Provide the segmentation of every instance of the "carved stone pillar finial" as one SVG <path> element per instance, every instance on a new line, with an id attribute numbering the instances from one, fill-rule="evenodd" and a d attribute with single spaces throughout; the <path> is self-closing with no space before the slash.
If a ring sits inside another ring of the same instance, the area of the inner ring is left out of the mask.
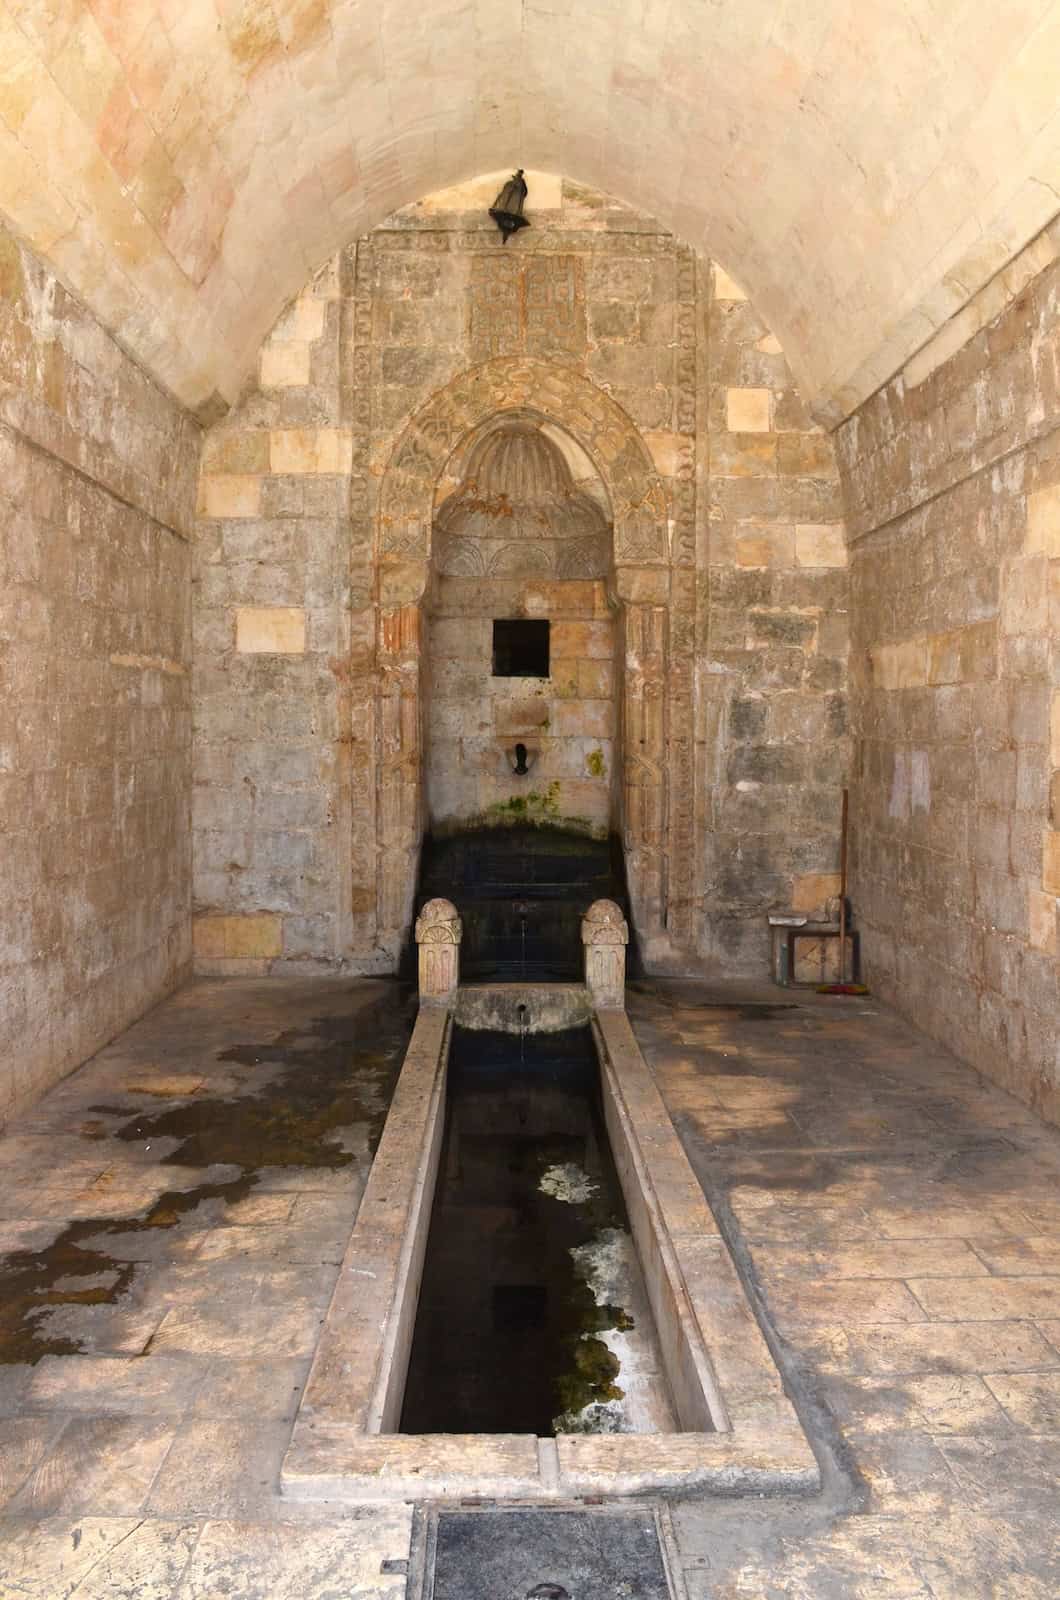
<path id="1" fill-rule="evenodd" d="M 593 1004 L 599 1008 L 624 1010 L 626 949 L 629 939 L 629 928 L 621 909 L 614 901 L 602 899 L 593 903 L 583 917 L 581 927 L 582 941 L 585 948 L 585 982 Z"/>
<path id="2" fill-rule="evenodd" d="M 456 907 L 448 899 L 436 898 L 425 903 L 416 921 L 415 936 L 419 951 L 419 995 L 421 1005 L 448 1005 L 454 996 L 459 984 L 459 948 L 462 935 L 462 922 Z"/>

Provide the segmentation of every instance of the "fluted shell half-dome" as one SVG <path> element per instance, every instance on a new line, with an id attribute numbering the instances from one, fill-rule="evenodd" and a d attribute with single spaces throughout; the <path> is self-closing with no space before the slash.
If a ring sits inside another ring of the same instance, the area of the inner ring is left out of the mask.
<path id="1" fill-rule="evenodd" d="M 439 509 L 436 517 L 437 555 L 441 571 L 462 576 L 553 572 L 558 577 L 596 577 L 606 572 L 610 546 L 610 527 L 598 502 L 575 486 L 562 452 L 535 425 L 520 423 L 504 425 L 490 431 L 473 449 L 460 485 Z M 563 550 L 554 548 L 562 540 Z"/>
<path id="2" fill-rule="evenodd" d="M 563 496 L 574 492 L 569 466 L 558 448 L 534 426 L 507 425 L 490 431 L 476 446 L 469 460 L 466 477 L 477 480 L 488 492 L 507 497 L 512 502 L 535 500 L 547 495 Z"/>

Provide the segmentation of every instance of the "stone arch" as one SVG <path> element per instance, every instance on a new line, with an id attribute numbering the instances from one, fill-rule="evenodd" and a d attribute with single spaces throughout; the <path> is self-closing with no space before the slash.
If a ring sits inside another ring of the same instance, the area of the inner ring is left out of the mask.
<path id="1" fill-rule="evenodd" d="M 553 577 L 560 580 L 607 578 L 613 571 L 613 526 L 608 493 L 590 457 L 567 430 L 539 412 L 520 407 L 492 415 L 457 446 L 435 487 L 432 529 L 431 576 L 482 577 Z M 492 506 L 497 490 L 482 486 L 483 472 L 488 483 L 499 459 L 509 461 L 504 442 L 513 443 L 521 474 L 540 479 L 530 493 L 535 508 L 511 506 L 512 516 L 502 515 L 498 504 L 485 521 L 483 495 Z M 569 456 L 592 475 L 594 494 L 575 484 Z M 451 526 L 454 514 L 461 525 L 457 531 Z M 473 526 L 468 526 L 468 495 Z"/>
<path id="2" fill-rule="evenodd" d="M 381 569 L 388 565 L 421 566 L 425 584 L 429 565 L 435 487 L 453 453 L 468 435 L 504 412 L 523 411 L 560 424 L 581 444 L 594 463 L 611 497 L 616 565 L 667 565 L 667 496 L 643 439 L 622 407 L 576 369 L 521 357 L 504 357 L 467 370 L 431 398 L 412 418 L 395 446 L 382 483 L 376 529 L 375 554 Z M 402 589 L 409 595 L 414 585 L 414 574 L 408 570 Z"/>
<path id="3" fill-rule="evenodd" d="M 598 472 L 612 503 L 615 595 L 621 609 L 623 675 L 619 694 L 623 757 L 620 818 L 635 925 L 646 949 L 659 951 L 673 942 L 667 903 L 687 909 L 691 896 L 670 871 L 671 857 L 685 874 L 692 857 L 686 841 L 670 840 L 670 770 L 679 769 L 690 785 L 690 728 L 674 735 L 670 707 L 690 678 L 691 633 L 669 618 L 671 560 L 686 564 L 695 529 L 673 516 L 666 488 L 634 423 L 613 398 L 573 367 L 522 357 L 501 357 L 463 372 L 419 408 L 396 443 L 380 487 L 374 531 L 377 614 L 377 945 L 395 959 L 411 923 L 420 841 L 426 820 L 423 780 L 423 602 L 430 576 L 435 487 L 467 436 L 508 412 L 522 412 L 560 425 L 580 444 Z M 670 529 L 677 525 L 680 552 L 671 550 Z M 688 796 L 682 795 L 681 816 L 689 810 Z"/>
<path id="4" fill-rule="evenodd" d="M 446 500 L 457 491 L 467 474 L 469 461 L 478 447 L 492 432 L 510 423 L 524 423 L 534 428 L 560 452 L 577 488 L 588 491 L 599 505 L 609 529 L 609 545 L 613 545 L 613 513 L 609 492 L 595 462 L 572 432 L 554 417 L 531 407 L 514 407 L 489 416 L 456 445 L 435 487 L 434 517 L 436 522 Z"/>

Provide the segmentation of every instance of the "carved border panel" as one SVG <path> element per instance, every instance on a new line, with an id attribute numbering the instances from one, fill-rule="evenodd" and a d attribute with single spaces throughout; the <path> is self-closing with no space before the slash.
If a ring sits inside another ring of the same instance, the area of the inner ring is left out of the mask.
<path id="1" fill-rule="evenodd" d="M 406 702 L 420 694 L 418 638 L 407 619 L 418 607 L 428 581 L 435 486 L 456 446 L 486 420 L 508 410 L 537 413 L 567 427 L 594 460 L 610 492 L 615 516 L 615 565 L 666 564 L 667 501 L 664 488 L 638 432 L 618 404 L 577 371 L 528 358 L 502 358 L 466 372 L 431 399 L 400 436 L 382 484 L 378 519 L 380 756 L 378 819 L 380 944 L 395 951 L 407 926 L 421 819 L 419 713 L 414 718 Z M 641 930 L 653 939 L 665 929 L 666 707 L 666 611 L 651 607 L 651 666 L 642 688 L 627 702 L 624 719 L 638 730 L 650 724 L 652 749 L 634 762 L 635 780 L 627 785 L 626 802 L 630 879 Z M 629 607 L 638 616 L 647 608 Z"/>
<path id="2" fill-rule="evenodd" d="M 694 660 L 696 531 L 697 281 L 694 253 L 657 234 L 592 234 L 574 231 L 523 238 L 518 256 L 498 255 L 494 238 L 482 231 L 448 235 L 443 248 L 468 255 L 467 313 L 462 345 L 474 363 L 424 402 L 384 456 L 390 437 L 373 360 L 376 279 L 387 254 L 411 263 L 426 241 L 383 233 L 360 242 L 356 251 L 350 352 L 354 472 L 350 509 L 352 526 L 351 605 L 358 616 L 372 599 L 377 691 L 373 726 L 365 716 L 350 736 L 355 771 L 376 767 L 369 828 L 355 826 L 354 884 L 376 883 L 374 943 L 394 956 L 407 927 L 421 822 L 419 664 L 415 651 L 396 660 L 384 639 L 390 616 L 420 606 L 432 562 L 432 518 L 436 485 L 453 453 L 472 431 L 500 412 L 522 410 L 559 423 L 581 442 L 609 489 L 614 515 L 614 560 L 631 640 L 646 624 L 636 611 L 641 592 L 669 602 L 653 608 L 651 661 L 664 664 L 623 695 L 623 721 L 651 723 L 652 753 L 626 745 L 632 769 L 624 784 L 624 818 L 639 929 L 648 944 L 691 951 L 695 940 Z M 669 402 L 670 460 L 662 477 L 637 427 L 618 401 L 585 374 L 588 263 L 591 257 L 673 260 L 676 286 Z M 395 789 L 414 791 L 399 803 Z"/>
<path id="3" fill-rule="evenodd" d="M 665 926 L 672 943 L 687 950 L 694 946 L 696 927 L 695 880 L 695 779 L 694 775 L 696 540 L 697 308 L 696 258 L 693 251 L 684 247 L 677 251 L 675 422 L 681 441 L 673 487 L 673 531 L 669 623 L 669 644 L 666 679 L 668 702 L 667 733 L 668 788 L 667 848 L 668 880 L 665 890 Z"/>

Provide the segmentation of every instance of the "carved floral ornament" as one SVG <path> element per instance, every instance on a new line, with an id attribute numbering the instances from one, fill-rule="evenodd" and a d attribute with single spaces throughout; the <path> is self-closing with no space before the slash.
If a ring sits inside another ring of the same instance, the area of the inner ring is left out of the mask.
<path id="1" fill-rule="evenodd" d="M 582 945 L 626 945 L 629 941 L 629 928 L 622 911 L 616 902 L 605 898 L 593 903 L 583 917 L 581 925 Z"/>
<path id="2" fill-rule="evenodd" d="M 554 576 L 558 578 L 594 578 L 606 576 L 611 560 L 611 528 L 597 500 L 575 486 L 564 455 L 531 421 L 517 419 L 500 421 L 472 448 L 460 485 L 443 503 L 435 517 L 435 564 L 440 573 L 452 576 Z"/>
<path id="3" fill-rule="evenodd" d="M 417 944 L 443 944 L 458 945 L 462 937 L 462 921 L 454 904 L 445 898 L 433 898 L 425 904 L 416 920 L 415 935 Z"/>
<path id="4" fill-rule="evenodd" d="M 382 561 L 428 562 L 435 487 L 459 442 L 492 418 L 517 411 L 525 425 L 528 410 L 555 421 L 575 438 L 594 461 L 611 497 L 613 516 L 613 554 L 615 563 L 664 564 L 668 562 L 667 522 L 669 511 L 666 492 L 634 424 L 616 401 L 572 368 L 522 357 L 501 357 L 466 372 L 430 399 L 400 438 L 383 482 L 379 518 L 379 555 Z M 569 541 L 580 548 L 579 562 L 595 562 L 595 553 L 585 548 L 600 536 L 600 529 Z M 474 575 L 485 575 L 480 561 L 467 554 L 468 542 L 463 540 L 458 559 L 470 561 Z M 586 576 L 580 569 L 563 575 Z"/>

